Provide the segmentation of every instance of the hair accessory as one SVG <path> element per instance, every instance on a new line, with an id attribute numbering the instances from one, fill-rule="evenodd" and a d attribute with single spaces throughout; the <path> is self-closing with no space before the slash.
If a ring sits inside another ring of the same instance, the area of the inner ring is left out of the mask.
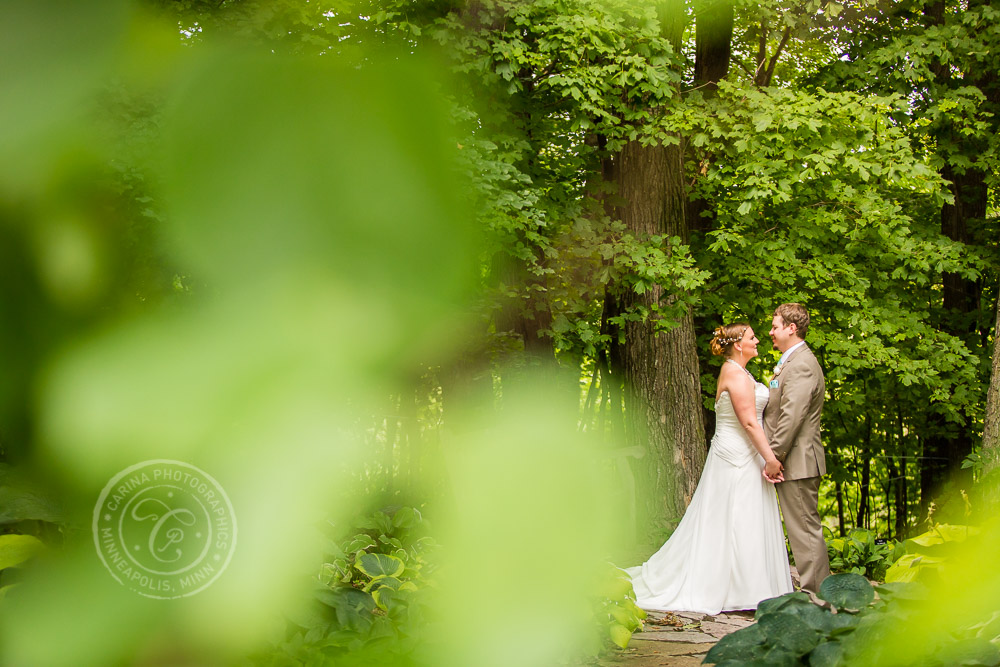
<path id="1" fill-rule="evenodd" d="M 713 332 L 713 336 L 720 346 L 725 347 L 741 340 L 746 330 L 741 331 L 738 336 L 722 337 L 721 338 L 722 328 L 718 328 Z"/>

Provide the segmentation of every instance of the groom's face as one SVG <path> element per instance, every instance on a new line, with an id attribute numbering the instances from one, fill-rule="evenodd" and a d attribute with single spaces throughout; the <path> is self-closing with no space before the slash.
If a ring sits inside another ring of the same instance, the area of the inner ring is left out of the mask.
<path id="1" fill-rule="evenodd" d="M 792 324 L 786 325 L 783 319 L 780 315 L 775 315 L 772 320 L 772 327 L 770 331 L 770 337 L 775 348 L 782 352 L 786 351 L 794 343 L 793 339 L 796 335 L 797 331 L 796 325 Z"/>

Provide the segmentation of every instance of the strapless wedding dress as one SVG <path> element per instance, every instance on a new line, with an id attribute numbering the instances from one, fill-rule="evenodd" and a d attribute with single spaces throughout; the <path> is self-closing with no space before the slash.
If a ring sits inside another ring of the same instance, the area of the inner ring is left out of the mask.
<path id="1" fill-rule="evenodd" d="M 698 487 L 681 522 L 665 544 L 645 564 L 624 570 L 631 576 L 639 607 L 651 610 L 700 612 L 710 614 L 733 610 L 755 609 L 760 601 L 793 591 L 775 489 L 761 474 L 764 463 L 737 418 L 728 393 L 724 391 L 716 403 L 717 426 Z M 755 400 L 758 423 L 768 399 L 768 388 L 755 382 Z"/>

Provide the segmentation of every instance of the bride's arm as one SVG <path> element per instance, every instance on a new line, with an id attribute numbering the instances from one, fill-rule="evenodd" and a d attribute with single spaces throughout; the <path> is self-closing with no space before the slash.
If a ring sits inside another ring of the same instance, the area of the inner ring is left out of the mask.
<path id="1" fill-rule="evenodd" d="M 762 427 L 757 420 L 753 381 L 741 372 L 737 371 L 726 379 L 720 378 L 720 382 L 726 381 L 736 416 L 747 433 L 752 444 L 765 461 L 764 471 L 769 478 L 777 477 L 783 467 L 768 444 L 767 439 Z"/>

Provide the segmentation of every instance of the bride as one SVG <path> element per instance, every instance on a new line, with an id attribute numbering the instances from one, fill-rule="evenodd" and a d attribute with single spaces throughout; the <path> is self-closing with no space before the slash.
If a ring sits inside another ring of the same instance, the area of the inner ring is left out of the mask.
<path id="1" fill-rule="evenodd" d="M 667 542 L 644 564 L 624 570 L 631 576 L 639 607 L 651 610 L 700 612 L 713 615 L 723 611 L 755 609 L 760 601 L 793 591 L 774 485 L 764 475 L 780 483 L 782 466 L 769 447 L 761 422 L 769 392 L 765 385 L 755 381 L 745 364 L 757 355 L 758 340 L 749 324 L 729 324 L 716 330 L 711 345 L 713 354 L 726 357 L 719 375 L 715 408 L 718 422 L 699 484 L 682 520 Z"/>

